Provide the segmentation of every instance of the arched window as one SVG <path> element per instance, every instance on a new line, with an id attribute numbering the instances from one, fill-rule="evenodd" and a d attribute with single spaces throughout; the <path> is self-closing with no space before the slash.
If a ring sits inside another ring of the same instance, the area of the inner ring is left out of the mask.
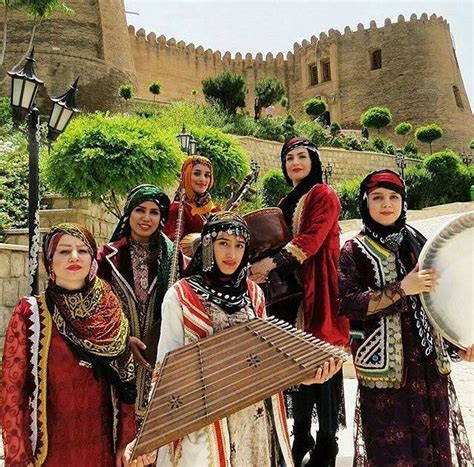
<path id="1" fill-rule="evenodd" d="M 313 86 L 318 84 L 318 73 L 317 66 L 316 64 L 312 64 L 308 66 L 309 70 L 309 80 L 310 86 Z"/>

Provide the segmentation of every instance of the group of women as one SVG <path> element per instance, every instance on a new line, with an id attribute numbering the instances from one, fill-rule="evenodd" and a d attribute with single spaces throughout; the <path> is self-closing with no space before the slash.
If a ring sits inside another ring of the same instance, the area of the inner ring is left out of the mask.
<path id="1" fill-rule="evenodd" d="M 212 201 L 209 192 L 214 180 L 210 161 L 202 156 L 188 157 L 181 171 L 181 184 L 186 196 L 171 203 L 165 193 L 153 185 L 138 185 L 128 196 L 123 214 L 109 243 L 97 250 L 94 238 L 84 227 L 72 224 L 58 224 L 44 237 L 43 254 L 49 284 L 40 296 L 22 298 L 13 313 L 5 337 L 0 415 L 7 466 L 126 466 L 147 406 L 152 382 L 152 363 L 147 355 L 147 337 L 155 325 L 161 327 L 156 359 L 158 366 L 167 352 L 253 318 L 266 316 L 265 299 L 258 284 L 270 279 L 273 269 L 298 281 L 303 289 L 302 299 L 285 312 L 300 329 L 340 347 L 351 345 L 359 386 L 357 401 L 354 466 L 429 466 L 472 465 L 472 455 L 449 372 L 449 358 L 474 360 L 474 346 L 463 352 L 446 343 L 429 323 L 417 294 L 436 288 L 437 271 L 418 269 L 417 258 L 426 239 L 406 223 L 405 182 L 395 173 L 387 169 L 369 174 L 361 184 L 359 204 L 363 225 L 361 232 L 340 250 L 338 220 L 341 206 L 333 188 L 323 183 L 318 149 L 307 139 L 293 138 L 283 145 L 281 156 L 283 175 L 293 188 L 279 204 L 293 239 L 274 254 L 249 266 L 249 231 L 245 221 L 235 213 L 221 211 Z M 285 395 L 275 395 L 133 461 L 131 465 L 186 466 L 300 466 L 306 455 L 309 466 L 334 466 L 338 450 L 337 432 L 345 423 L 341 362 L 330 361 L 314 371 L 314 376 Z M 186 269 L 181 262 L 181 280 L 167 289 L 180 203 L 184 202 L 180 236 L 201 231 L 201 242 Z M 290 447 L 286 413 L 292 414 L 294 442 Z M 319 424 L 315 439 L 310 432 L 314 418 Z"/>

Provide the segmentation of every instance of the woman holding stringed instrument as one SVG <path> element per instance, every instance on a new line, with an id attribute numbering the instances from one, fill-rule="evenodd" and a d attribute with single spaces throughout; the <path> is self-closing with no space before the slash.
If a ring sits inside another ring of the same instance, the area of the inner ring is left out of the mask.
<path id="1" fill-rule="evenodd" d="M 155 323 L 160 321 L 162 301 L 168 286 L 173 255 L 173 243 L 161 232 L 168 215 L 170 202 L 168 196 L 156 186 L 147 184 L 135 187 L 128 195 L 123 214 L 111 238 L 111 242 L 101 247 L 98 254 L 99 276 L 110 283 L 114 292 L 120 299 L 125 313 L 130 323 L 130 344 L 134 357 L 137 375 L 136 381 L 137 387 L 136 417 L 138 427 L 144 415 L 147 403 L 147 397 L 151 382 L 152 363 L 145 356 L 146 345 L 144 341 Z"/>
<path id="2" fill-rule="evenodd" d="M 339 226 L 340 202 L 334 190 L 329 185 L 322 183 L 322 171 L 319 153 L 315 145 L 305 138 L 292 138 L 284 143 L 281 152 L 282 171 L 287 182 L 294 189 L 278 204 L 293 238 L 282 249 L 251 265 L 251 278 L 259 283 L 272 280 L 272 271 L 276 270 L 287 281 L 293 280 L 293 273 L 303 286 L 303 298 L 285 304 L 284 319 L 295 321 L 298 328 L 334 345 L 347 346 L 349 339 L 349 326 L 347 318 L 339 316 L 337 265 L 339 254 Z M 290 410 L 294 418 L 294 440 L 292 449 L 295 464 L 299 467 L 306 453 L 312 449 L 309 465 L 334 466 L 338 449 L 336 431 L 345 424 L 342 372 L 324 385 L 304 386 L 291 393 Z M 317 415 L 319 424 L 316 443 L 311 435 L 312 414 Z"/>
<path id="3" fill-rule="evenodd" d="M 173 241 L 175 239 L 179 217 L 180 206 L 182 206 L 182 218 L 180 234 L 181 239 L 191 233 L 200 233 L 206 219 L 210 213 L 220 211 L 221 207 L 214 204 L 211 198 L 210 191 L 214 182 L 213 168 L 209 159 L 203 156 L 197 155 L 187 157 L 181 169 L 180 186 L 184 191 L 182 201 L 178 192 L 177 197 L 170 207 L 169 216 L 164 226 L 163 232 Z"/>
<path id="4" fill-rule="evenodd" d="M 263 293 L 258 285 L 247 279 L 249 231 L 245 222 L 239 215 L 224 211 L 210 216 L 201 233 L 201 242 L 184 274 L 185 278 L 177 282 L 166 294 L 163 302 L 161 335 L 158 347 L 157 362 L 162 362 L 166 354 L 187 344 L 197 341 L 227 328 L 257 317 L 265 318 L 265 306 Z M 261 401 L 159 449 L 157 463 L 161 467 L 173 466 L 182 467 L 232 466 L 236 467 L 247 466 L 267 467 L 292 464 L 284 404 L 280 393 L 265 401 Z M 305 383 L 323 383 L 340 370 L 342 360 L 336 364 L 332 358 Z M 153 461 L 154 456 L 146 455 L 131 463 L 137 465 Z M 231 356 L 233 351 L 230 344 L 228 351 Z M 127 449 L 130 457 L 132 444 Z M 232 380 L 228 389 L 232 391 Z"/>

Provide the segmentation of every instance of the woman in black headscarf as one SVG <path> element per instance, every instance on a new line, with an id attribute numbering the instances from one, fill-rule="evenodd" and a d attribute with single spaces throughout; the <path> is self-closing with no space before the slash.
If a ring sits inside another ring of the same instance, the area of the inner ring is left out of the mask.
<path id="1" fill-rule="evenodd" d="M 232 212 L 221 212 L 210 216 L 201 233 L 201 243 L 185 273 L 185 278 L 176 283 L 166 294 L 163 302 L 161 334 L 157 358 L 158 363 L 162 361 L 167 352 L 253 318 L 265 316 L 264 296 L 258 285 L 247 279 L 249 231 L 244 220 Z M 159 449 L 157 463 L 160 467 L 175 466 L 181 467 L 208 466 L 254 466 L 267 467 L 278 465 L 292 465 L 292 461 L 282 395 L 278 394 L 266 401 L 262 401 Z M 340 368 L 332 362 L 331 368 L 326 364 L 323 372 L 320 368 L 311 382 L 321 382 L 326 380 Z M 232 355 L 232 346 L 228 352 Z"/>
<path id="2" fill-rule="evenodd" d="M 437 286 L 437 272 L 431 269 L 419 270 L 417 260 L 426 238 L 406 223 L 407 206 L 404 181 L 391 170 L 381 170 L 370 174 L 361 182 L 359 204 L 363 227 L 358 235 L 345 243 L 341 253 L 339 269 L 341 312 L 351 319 L 352 349 L 359 387 L 356 415 L 355 452 L 354 465 L 379 467 L 390 465 L 450 466 L 455 465 L 472 465 L 472 457 L 457 399 L 449 374 L 448 350 L 451 356 L 458 358 L 458 351 L 447 347 L 440 334 L 430 325 L 418 295 L 422 292 L 429 293 Z M 460 353 L 459 357 L 474 361 L 474 346 Z M 453 437 L 454 449 L 450 441 L 450 433 Z"/>

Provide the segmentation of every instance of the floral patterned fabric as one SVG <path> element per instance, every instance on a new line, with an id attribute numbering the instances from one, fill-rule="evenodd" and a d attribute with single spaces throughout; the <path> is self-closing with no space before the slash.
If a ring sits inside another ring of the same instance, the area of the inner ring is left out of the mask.
<path id="1" fill-rule="evenodd" d="M 122 448 L 135 437 L 134 404 L 117 403 L 118 412 L 115 416 L 110 384 L 103 378 L 97 378 L 92 368 L 85 366 L 53 323 L 50 328 L 50 334 L 37 345 L 31 337 L 36 320 L 33 315 L 30 301 L 23 299 L 12 315 L 6 334 L 3 361 L 3 373 L 0 404 L 0 419 L 3 430 L 6 466 L 25 466 L 30 462 L 45 466 L 84 466 L 88 465 L 111 467 L 115 466 L 114 441 L 114 424 L 117 428 L 117 447 Z M 46 378 L 45 390 L 40 390 L 39 400 L 45 400 L 46 413 L 40 411 L 41 403 L 35 405 L 35 394 L 42 385 L 35 385 L 33 363 L 38 352 L 43 353 L 46 349 L 47 365 L 40 373 L 40 378 Z M 35 437 L 30 427 L 40 426 L 45 433 L 43 437 Z"/>

